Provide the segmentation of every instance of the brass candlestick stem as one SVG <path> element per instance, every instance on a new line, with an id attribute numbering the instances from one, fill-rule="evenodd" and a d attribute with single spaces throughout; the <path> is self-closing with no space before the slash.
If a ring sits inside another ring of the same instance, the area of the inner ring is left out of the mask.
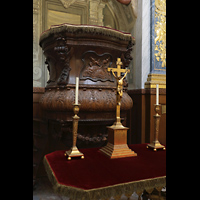
<path id="1" fill-rule="evenodd" d="M 78 121 L 80 117 L 77 115 L 79 111 L 79 108 L 80 104 L 73 104 L 74 108 L 73 109 L 75 115 L 71 118 L 73 118 L 73 145 L 70 150 L 67 151 L 63 154 L 66 156 L 68 156 L 68 160 L 71 160 L 71 157 L 81 157 L 81 159 L 84 159 L 84 154 L 80 152 L 76 146 L 77 138 L 78 125 Z"/>
<path id="2" fill-rule="evenodd" d="M 154 117 L 155 125 L 154 129 L 155 127 L 154 132 L 154 141 L 150 144 L 147 145 L 147 148 L 153 148 L 154 151 L 157 151 L 157 149 L 161 149 L 165 150 L 165 146 L 161 145 L 159 141 L 158 140 L 159 129 L 160 117 L 161 117 L 158 113 L 160 109 L 160 104 L 156 105 L 158 104 L 154 104 L 155 108 L 156 115 L 155 113 Z"/>

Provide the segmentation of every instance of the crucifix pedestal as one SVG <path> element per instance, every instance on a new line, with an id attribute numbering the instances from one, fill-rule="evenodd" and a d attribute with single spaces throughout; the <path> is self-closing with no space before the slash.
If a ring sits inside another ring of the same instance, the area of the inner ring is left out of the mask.
<path id="1" fill-rule="evenodd" d="M 121 100 L 123 93 L 123 80 L 127 74 L 127 73 L 131 71 L 127 69 L 121 69 L 121 67 L 122 63 L 120 58 L 118 58 L 116 63 L 117 67 L 118 68 L 108 68 L 108 71 L 111 71 L 113 75 L 117 80 L 117 85 L 116 104 L 116 120 L 112 126 L 108 127 L 108 142 L 106 146 L 101 148 L 100 151 L 112 159 L 114 158 L 118 158 L 127 157 L 137 156 L 137 153 L 136 153 L 129 148 L 127 144 L 127 130 L 130 128 L 124 127 L 121 123 L 120 112 Z M 121 73 L 123 72 L 125 73 L 123 77 L 121 79 Z M 114 72 L 117 72 L 117 76 L 116 76 Z"/>
<path id="2" fill-rule="evenodd" d="M 122 127 L 120 128 L 114 125 L 110 127 L 106 127 L 108 128 L 108 142 L 106 146 L 100 149 L 100 151 L 104 153 L 107 156 L 111 158 L 111 159 L 116 158 L 130 157 L 137 156 L 137 153 L 136 153 L 129 148 L 127 144 L 127 130 L 130 129 L 126 127 Z"/>

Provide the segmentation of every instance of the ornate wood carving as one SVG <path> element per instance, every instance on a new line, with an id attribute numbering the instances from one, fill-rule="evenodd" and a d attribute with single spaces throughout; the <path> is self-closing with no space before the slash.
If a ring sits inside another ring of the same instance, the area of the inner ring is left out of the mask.
<path id="1" fill-rule="evenodd" d="M 63 25 L 54 26 L 42 34 L 40 38 L 40 44 L 46 58 L 46 63 L 50 73 L 50 78 L 45 88 L 45 92 L 40 100 L 40 106 L 46 113 L 44 118 L 63 124 L 63 122 L 67 124 L 72 122 L 73 110 L 73 105 L 75 98 L 75 80 L 77 76 L 80 77 L 79 88 L 79 97 L 78 101 L 81 105 L 79 114 L 80 118 L 79 122 L 80 128 L 78 131 L 79 137 L 76 144 L 86 144 L 87 138 L 88 136 L 90 139 L 88 144 L 97 144 L 101 145 L 105 144 L 105 137 L 102 136 L 106 134 L 106 126 L 112 125 L 115 119 L 116 99 L 116 81 L 111 73 L 106 71 L 108 67 L 115 67 L 116 59 L 122 56 L 124 64 L 123 68 L 127 67 L 131 59 L 130 54 L 135 39 L 130 34 L 121 32 L 110 28 L 87 25 L 77 25 L 61 24 Z M 125 124 L 127 111 L 133 106 L 133 101 L 127 93 L 124 87 L 123 97 L 121 103 L 121 110 L 122 116 Z M 66 145 L 69 141 L 68 136 L 71 132 L 65 130 L 66 134 Z M 126 82 L 124 79 L 124 83 L 126 86 Z M 103 127 L 102 130 L 98 127 Z"/>
<path id="2" fill-rule="evenodd" d="M 116 96 L 115 92 L 111 90 L 87 89 L 83 88 L 79 89 L 79 102 L 81 105 L 80 107 L 81 111 L 115 111 L 116 105 Z M 67 90 L 50 90 L 46 91 L 44 96 L 40 99 L 40 102 L 45 110 L 60 111 L 71 111 L 73 108 L 72 102 L 73 104 L 75 97 L 75 93 L 74 89 L 69 89 Z M 126 92 L 125 93 L 124 91 L 123 96 L 121 103 L 121 109 L 123 110 L 127 110 L 131 108 L 133 104 L 132 100 Z"/>
<path id="3" fill-rule="evenodd" d="M 112 58 L 111 54 L 107 53 L 101 54 L 103 55 L 99 55 L 95 52 L 93 51 L 89 51 L 85 53 L 84 53 L 82 59 L 84 63 L 84 65 L 81 71 L 80 75 L 80 79 L 85 80 L 85 79 L 89 79 L 93 81 L 102 81 L 102 82 L 106 81 L 110 81 L 114 82 L 112 75 L 107 70 L 107 68 L 111 66 L 112 62 Z"/>
<path id="4" fill-rule="evenodd" d="M 69 65 L 70 58 L 71 48 L 69 48 L 66 44 L 66 38 L 61 36 L 60 35 L 57 39 L 56 37 L 57 45 L 58 46 L 54 47 L 54 51 L 55 51 L 60 61 L 63 65 L 64 67 L 58 79 L 57 84 L 60 85 L 66 85 L 68 82 L 69 73 L 71 69 Z"/>
<path id="5" fill-rule="evenodd" d="M 132 41 L 130 41 L 127 47 L 127 51 L 121 55 L 121 59 L 123 64 L 123 67 L 126 68 L 128 67 L 132 59 L 133 59 L 131 55 L 132 48 L 133 44 Z"/>

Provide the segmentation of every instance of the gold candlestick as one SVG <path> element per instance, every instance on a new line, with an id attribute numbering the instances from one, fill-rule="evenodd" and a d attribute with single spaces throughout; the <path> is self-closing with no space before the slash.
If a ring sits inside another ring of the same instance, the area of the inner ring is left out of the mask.
<path id="1" fill-rule="evenodd" d="M 77 115 L 79 111 L 79 108 L 80 104 L 73 104 L 74 108 L 73 109 L 75 115 L 71 118 L 73 118 L 73 145 L 70 150 L 67 151 L 63 154 L 66 156 L 68 156 L 68 160 L 71 160 L 71 157 L 81 157 L 81 159 L 84 159 L 84 154 L 80 152 L 76 146 L 77 138 L 78 122 L 78 121 L 80 117 Z"/>
<path id="2" fill-rule="evenodd" d="M 158 140 L 159 127 L 160 119 L 161 116 L 158 113 L 160 109 L 160 104 L 154 104 L 155 108 L 156 115 L 155 113 L 154 117 L 155 125 L 154 129 L 155 127 L 154 132 L 154 141 L 150 144 L 147 145 L 147 148 L 153 148 L 154 151 L 157 151 L 157 149 L 161 149 L 165 150 L 165 146 L 161 145 L 159 141 Z"/>

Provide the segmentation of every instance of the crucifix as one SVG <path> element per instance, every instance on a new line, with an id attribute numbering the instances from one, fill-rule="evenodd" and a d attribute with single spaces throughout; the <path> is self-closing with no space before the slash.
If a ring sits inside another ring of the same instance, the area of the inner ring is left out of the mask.
<path id="1" fill-rule="evenodd" d="M 116 122 L 113 124 L 119 126 L 124 126 L 121 124 L 120 113 L 121 100 L 123 93 L 123 80 L 130 71 L 129 69 L 121 69 L 122 61 L 121 63 L 121 58 L 117 58 L 117 63 L 116 61 L 117 68 L 108 68 L 107 70 L 112 72 L 113 76 L 116 78 L 117 82 L 117 88 L 116 103 L 117 103 L 116 108 Z M 123 77 L 121 77 L 121 73 L 125 73 Z M 115 73 L 116 71 L 117 75 L 116 77 Z"/>
<path id="2" fill-rule="evenodd" d="M 127 144 L 127 131 L 129 128 L 123 126 L 121 122 L 120 116 L 120 112 L 121 100 L 123 93 L 123 80 L 130 71 L 129 69 L 121 69 L 122 61 L 121 63 L 121 58 L 117 58 L 117 63 L 116 61 L 117 68 L 108 68 L 107 70 L 111 72 L 116 79 L 117 80 L 116 103 L 116 120 L 112 126 L 107 127 L 108 129 L 108 141 L 107 145 L 101 148 L 100 151 L 112 159 L 114 158 L 118 158 L 127 157 L 137 156 L 137 153 L 136 153 L 129 148 Z M 122 78 L 121 73 L 125 73 Z"/>
<path id="3" fill-rule="evenodd" d="M 126 74 L 130 72 L 130 70 L 128 69 L 121 69 L 121 65 L 124 63 L 121 62 L 121 58 L 117 58 L 117 63 L 116 61 L 117 68 L 110 68 L 106 69 L 109 71 L 113 71 L 112 72 L 116 79 L 117 78 L 121 79 L 119 78 L 121 78 L 121 74 L 122 72 L 126 73 L 125 76 L 124 76 L 125 78 Z M 117 72 L 117 77 L 115 76 L 114 72 Z"/>

